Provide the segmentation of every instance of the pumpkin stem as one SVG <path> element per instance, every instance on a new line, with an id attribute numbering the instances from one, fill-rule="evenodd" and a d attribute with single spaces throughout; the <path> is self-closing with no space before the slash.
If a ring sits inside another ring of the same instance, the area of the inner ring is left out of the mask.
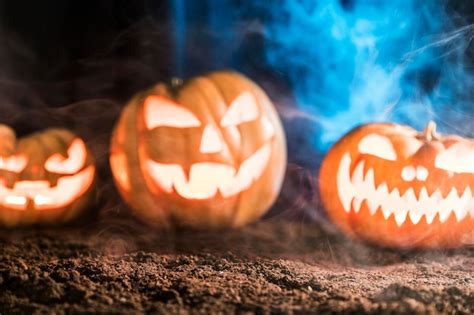
<path id="1" fill-rule="evenodd" d="M 183 85 L 183 79 L 182 79 L 178 77 L 174 77 L 172 78 L 171 79 L 171 85 L 173 88 L 177 88 Z"/>
<path id="2" fill-rule="evenodd" d="M 437 140 L 440 138 L 438 133 L 436 131 L 436 124 L 434 121 L 430 121 L 423 132 L 423 137 L 428 141 Z"/>
<path id="3" fill-rule="evenodd" d="M 172 95 L 176 95 L 177 94 L 179 89 L 183 86 L 184 82 L 183 79 L 182 79 L 178 77 L 172 77 L 169 84 L 170 91 Z"/>

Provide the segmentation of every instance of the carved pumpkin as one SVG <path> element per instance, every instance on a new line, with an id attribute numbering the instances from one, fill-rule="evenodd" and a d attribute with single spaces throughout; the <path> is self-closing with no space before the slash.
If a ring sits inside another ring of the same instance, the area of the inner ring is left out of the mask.
<path id="1" fill-rule="evenodd" d="M 68 131 L 59 129 L 52 129 L 17 140 L 14 132 L 8 126 L 0 125 L 0 224 L 7 226 L 15 226 L 32 224 L 51 223 L 59 224 L 75 218 L 90 202 L 94 196 L 95 188 L 95 170 L 90 153 L 82 140 Z"/>
<path id="2" fill-rule="evenodd" d="M 356 128 L 338 141 L 328 153 L 321 167 L 319 185 L 323 203 L 330 217 L 346 232 L 377 244 L 394 247 L 455 247 L 464 244 L 474 228 L 474 140 L 462 138 L 458 136 L 443 136 L 436 133 L 434 123 L 430 123 L 422 134 L 409 127 L 395 124 L 373 123 Z"/>
<path id="3" fill-rule="evenodd" d="M 284 135 L 279 118 L 269 98 L 257 85 L 241 75 L 229 72 L 217 72 L 195 78 L 183 85 L 169 86 L 162 84 L 133 98 L 125 108 L 114 133 L 111 149 L 111 165 L 116 183 L 124 198 L 141 218 L 152 224 L 161 226 L 180 225 L 189 225 L 197 227 L 213 227 L 240 226 L 257 219 L 272 205 L 280 189 L 286 166 L 286 148 Z"/>

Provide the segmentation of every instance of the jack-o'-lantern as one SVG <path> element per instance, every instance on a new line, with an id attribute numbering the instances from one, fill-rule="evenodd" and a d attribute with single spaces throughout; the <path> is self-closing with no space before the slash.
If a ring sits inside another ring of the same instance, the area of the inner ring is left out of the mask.
<path id="1" fill-rule="evenodd" d="M 192 79 L 188 82 L 171 85 L 159 84 L 152 89 L 134 97 L 126 107 L 117 126 L 112 140 L 110 161 L 116 183 L 123 197 L 141 218 L 153 225 L 165 227 L 176 225 L 219 228 L 240 226 L 257 219 L 271 206 L 280 190 L 286 167 L 286 145 L 281 123 L 272 103 L 262 89 L 240 74 L 229 72 L 216 72 Z"/>
<path id="2" fill-rule="evenodd" d="M 78 216 L 93 199 L 95 191 L 95 167 L 91 156 L 83 140 L 66 130 L 58 129 L 51 129 L 22 138 L 17 140 L 14 131 L 5 125 L 0 125 L 0 224 L 9 227 L 24 225 L 49 223 L 54 224 L 64 223 Z"/>
<path id="3" fill-rule="evenodd" d="M 406 248 L 411 247 L 456 247 L 470 241 L 467 239 L 474 230 L 474 140 L 452 135 L 441 135 L 436 133 L 435 124 L 431 122 L 422 134 L 409 127 L 395 124 L 375 123 L 361 126 L 348 133 L 332 147 L 322 164 L 319 185 L 323 203 L 330 217 L 346 232 L 377 244 L 385 246 Z"/>

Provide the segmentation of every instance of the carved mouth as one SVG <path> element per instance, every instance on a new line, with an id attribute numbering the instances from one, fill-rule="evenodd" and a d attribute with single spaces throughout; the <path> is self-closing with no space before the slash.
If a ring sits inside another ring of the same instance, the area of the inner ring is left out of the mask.
<path id="1" fill-rule="evenodd" d="M 169 193 L 173 193 L 173 189 L 181 196 L 187 199 L 206 199 L 214 197 L 218 192 L 225 198 L 235 195 L 249 188 L 263 173 L 269 161 L 271 152 L 271 148 L 270 144 L 265 144 L 247 159 L 242 163 L 238 171 L 234 167 L 224 164 L 210 162 L 193 164 L 187 177 L 182 167 L 176 164 L 163 164 L 148 160 L 146 164 L 148 172 L 156 183 L 164 190 Z"/>
<path id="2" fill-rule="evenodd" d="M 474 197 L 470 187 L 466 187 L 463 192 L 458 192 L 454 186 L 445 198 L 438 188 L 430 195 L 425 187 L 420 190 L 418 196 L 414 189 L 410 188 L 401 195 L 399 189 L 395 188 L 391 191 L 388 190 L 388 186 L 385 181 L 376 187 L 374 176 L 374 170 L 369 168 L 364 172 L 364 162 L 362 161 L 357 164 L 351 176 L 350 168 L 352 161 L 348 152 L 343 157 L 340 164 L 337 176 L 337 185 L 339 198 L 347 214 L 352 210 L 356 213 L 358 213 L 364 200 L 371 214 L 374 215 L 377 211 L 381 211 L 386 220 L 393 215 L 398 226 L 401 226 L 409 217 L 413 224 L 418 224 L 424 216 L 428 224 L 431 224 L 437 215 L 441 223 L 446 222 L 453 212 L 458 222 L 462 220 L 469 215 L 474 219 Z"/>
<path id="3" fill-rule="evenodd" d="M 27 210 L 30 204 L 37 210 L 45 210 L 65 207 L 84 194 L 90 187 L 94 179 L 95 167 L 91 165 L 76 175 L 70 176 L 65 176 L 59 179 L 55 187 L 51 187 L 50 183 L 44 180 L 40 181 L 20 181 L 15 183 L 12 189 L 6 187 L 4 180 L 0 179 L 0 206 L 16 210 Z"/>

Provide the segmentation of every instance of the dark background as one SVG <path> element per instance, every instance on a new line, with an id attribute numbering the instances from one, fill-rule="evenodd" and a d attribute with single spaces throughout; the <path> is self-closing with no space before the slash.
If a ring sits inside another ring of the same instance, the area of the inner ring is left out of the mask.
<path id="1" fill-rule="evenodd" d="M 124 100 L 137 85 L 150 84 L 155 79 L 169 75 L 172 53 L 172 47 L 170 43 L 167 1 L 3 1 L 0 5 L 0 16 L 2 43 L 0 50 L 0 75 L 3 85 L 10 85 L 2 88 L 2 96 L 10 99 L 23 108 L 63 106 L 79 100 L 104 97 Z"/>
<path id="2" fill-rule="evenodd" d="M 0 67 L 1 95 L 15 102 L 20 106 L 28 108 L 40 106 L 57 107 L 81 100 L 93 98 L 107 97 L 123 101 L 138 88 L 142 88 L 156 81 L 176 74 L 173 43 L 174 27 L 169 0 L 108 0 L 96 1 L 92 0 L 78 1 L 59 0 L 35 1 L 18 0 L 14 1 L 4 0 L 0 2 L 0 34 L 2 39 L 0 47 Z M 260 58 L 263 39 L 258 36 L 249 36 L 242 41 L 234 54 L 241 55 L 241 71 L 266 72 Z M 206 48 L 211 40 L 212 35 L 202 37 L 202 47 L 194 47 L 188 51 L 186 57 L 194 61 L 194 67 L 201 71 L 210 70 L 213 66 L 206 53 Z M 472 1 L 452 0 L 447 2 L 453 16 L 464 24 L 474 21 L 474 5 Z M 207 1 L 200 1 L 199 5 L 193 4 L 194 18 L 188 25 L 189 33 L 199 36 L 206 33 L 205 26 L 207 7 Z M 13 95 L 18 84 L 25 89 L 18 93 L 23 95 Z M 348 6 L 354 0 L 340 0 Z M 223 0 L 238 3 L 246 0 Z"/>

